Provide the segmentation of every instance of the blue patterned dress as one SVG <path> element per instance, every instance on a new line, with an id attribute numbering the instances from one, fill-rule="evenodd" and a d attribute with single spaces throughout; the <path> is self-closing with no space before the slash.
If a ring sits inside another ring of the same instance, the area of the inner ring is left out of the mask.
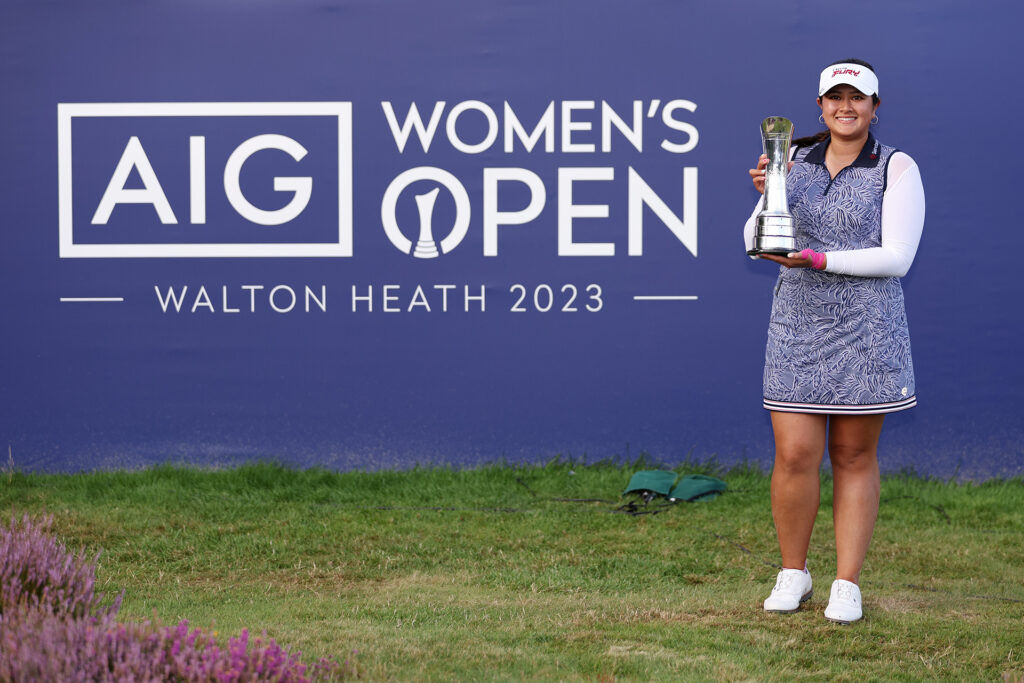
<path id="1" fill-rule="evenodd" d="M 891 412 L 916 406 L 914 374 L 902 289 L 898 277 L 860 277 L 802 268 L 782 269 L 776 286 L 769 327 L 764 374 L 764 406 L 770 410 L 830 414 L 866 414 Z M 796 222 L 797 249 L 810 248 L 820 252 L 841 251 L 881 246 L 881 212 L 889 158 L 897 149 L 880 144 L 870 135 L 857 160 L 832 179 L 824 163 L 828 140 L 798 150 L 786 181 L 789 205 Z"/>

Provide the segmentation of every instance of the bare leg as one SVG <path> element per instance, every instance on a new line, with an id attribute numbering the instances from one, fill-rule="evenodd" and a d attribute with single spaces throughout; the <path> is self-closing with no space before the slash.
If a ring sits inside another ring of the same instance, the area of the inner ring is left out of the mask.
<path id="1" fill-rule="evenodd" d="M 772 511 L 781 551 L 783 568 L 804 569 L 811 534 L 819 506 L 820 484 L 819 467 L 824 454 L 826 439 L 826 415 L 771 411 L 776 448 L 775 462 L 771 483 Z"/>
<path id="2" fill-rule="evenodd" d="M 870 542 L 878 512 L 880 483 L 877 448 L 884 419 L 884 415 L 853 415 L 831 416 L 828 441 L 828 448 L 833 470 L 834 488 L 833 512 L 837 553 L 837 578 L 859 584 L 859 576 Z"/>

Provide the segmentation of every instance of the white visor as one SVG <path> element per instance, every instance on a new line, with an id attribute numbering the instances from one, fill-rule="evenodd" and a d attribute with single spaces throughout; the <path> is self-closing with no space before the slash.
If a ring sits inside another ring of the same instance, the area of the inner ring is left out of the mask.
<path id="1" fill-rule="evenodd" d="M 878 94 L 878 82 L 877 77 L 871 69 L 862 65 L 850 63 L 842 63 L 826 67 L 820 75 L 818 97 L 822 96 L 832 88 L 841 84 L 849 84 L 867 96 Z"/>

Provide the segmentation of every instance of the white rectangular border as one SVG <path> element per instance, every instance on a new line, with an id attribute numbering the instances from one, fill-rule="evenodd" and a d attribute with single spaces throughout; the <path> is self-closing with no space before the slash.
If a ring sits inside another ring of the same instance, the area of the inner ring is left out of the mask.
<path id="1" fill-rule="evenodd" d="M 350 102 L 223 102 L 219 103 L 57 103 L 58 141 L 59 258 L 191 258 L 214 257 L 352 257 L 352 119 Z M 148 117 L 225 116 L 336 116 L 338 121 L 338 240 L 330 243 L 158 244 L 74 244 L 73 239 L 72 182 L 72 141 L 71 126 L 73 117 Z"/>

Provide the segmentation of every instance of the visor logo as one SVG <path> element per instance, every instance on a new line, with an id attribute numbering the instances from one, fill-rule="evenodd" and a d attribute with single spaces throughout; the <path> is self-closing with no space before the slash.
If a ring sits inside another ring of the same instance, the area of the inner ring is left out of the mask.
<path id="1" fill-rule="evenodd" d="M 849 74 L 855 76 L 859 76 L 860 72 L 859 70 L 855 70 L 848 68 L 837 68 L 833 70 L 832 77 Z"/>

